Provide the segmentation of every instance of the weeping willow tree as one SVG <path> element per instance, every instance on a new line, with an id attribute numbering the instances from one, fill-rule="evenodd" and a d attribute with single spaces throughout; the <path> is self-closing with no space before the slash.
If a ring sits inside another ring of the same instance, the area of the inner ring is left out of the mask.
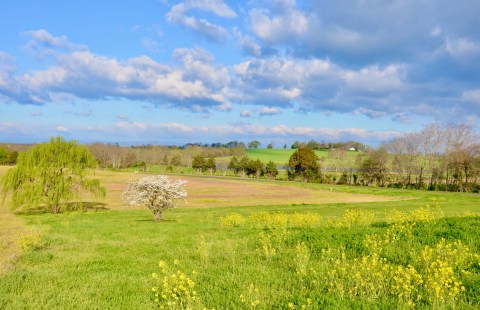
<path id="1" fill-rule="evenodd" d="M 17 166 L 9 170 L 2 180 L 2 193 L 4 202 L 8 193 L 12 192 L 12 209 L 25 209 L 43 207 L 52 212 L 57 213 L 67 206 L 73 204 L 77 207 L 82 207 L 82 198 L 90 194 L 102 198 L 105 194 L 105 190 L 100 184 L 99 180 L 90 177 L 93 173 L 96 166 L 95 158 L 89 152 L 86 147 L 79 145 L 74 141 L 65 141 L 62 137 L 51 138 L 48 143 L 44 143 L 34 146 L 28 151 L 20 154 L 17 161 Z"/>

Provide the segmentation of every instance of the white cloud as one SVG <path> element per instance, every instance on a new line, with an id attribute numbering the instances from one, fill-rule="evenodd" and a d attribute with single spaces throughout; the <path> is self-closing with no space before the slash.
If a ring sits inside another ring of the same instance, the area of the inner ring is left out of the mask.
<path id="1" fill-rule="evenodd" d="M 478 17 L 474 12 L 480 11 L 480 1 L 469 0 L 459 3 L 432 1 L 419 2 L 414 0 L 396 1 L 371 1 L 357 0 L 341 1 L 313 0 L 299 1 L 289 0 L 273 1 L 251 1 L 248 22 L 251 30 L 261 42 L 261 46 L 265 45 L 271 48 L 285 49 L 290 53 L 301 55 L 305 57 L 329 57 L 335 61 L 340 60 L 344 63 L 366 66 L 376 63 L 402 62 L 406 59 L 413 59 L 421 55 L 430 54 L 443 43 L 442 37 L 452 37 L 447 48 L 454 53 L 470 51 L 472 47 L 465 39 L 457 41 L 452 38 L 477 38 L 478 29 L 477 25 Z"/>
<path id="2" fill-rule="evenodd" d="M 445 43 L 444 47 L 445 51 L 454 57 L 458 57 L 458 58 L 467 56 L 476 55 L 480 55 L 480 42 L 475 42 L 466 38 L 455 38 L 453 39 L 448 37 L 445 39 Z"/>
<path id="3" fill-rule="evenodd" d="M 156 41 L 150 38 L 146 37 L 144 37 L 141 42 L 144 47 L 151 52 L 158 52 L 160 48 L 160 44 Z"/>
<path id="4" fill-rule="evenodd" d="M 272 57 L 265 59 L 252 59 L 234 66 L 234 71 L 239 78 L 238 86 L 242 91 L 240 101 L 274 107 L 281 107 L 296 106 L 300 109 L 304 108 L 329 112 L 353 112 L 371 117 L 385 116 L 390 113 L 396 113 L 397 102 L 391 99 L 402 100 L 400 95 L 408 91 L 409 86 L 406 80 L 406 72 L 407 68 L 403 65 L 373 66 L 366 67 L 355 70 L 343 68 L 327 60 L 315 59 L 304 59 L 289 57 Z M 394 99 L 392 93 L 398 94 Z"/>
<path id="5" fill-rule="evenodd" d="M 38 29 L 40 30 L 36 30 L 24 32 L 25 35 L 29 35 L 36 42 L 40 42 L 47 45 L 60 47 L 63 46 L 69 46 L 70 44 L 66 36 L 60 36 L 56 37 L 51 34 L 45 30 L 43 29 Z"/>
<path id="6" fill-rule="evenodd" d="M 58 125 L 60 126 L 56 126 L 55 129 L 58 133 L 59 132 L 65 133 L 71 131 L 68 128 L 62 125 Z"/>
<path id="7" fill-rule="evenodd" d="M 476 103 L 480 106 L 480 89 L 474 89 L 476 90 L 471 90 L 463 92 L 462 96 L 462 100 L 471 102 Z"/>
<path id="8" fill-rule="evenodd" d="M 347 70 L 343 75 L 343 77 L 346 82 L 348 87 L 352 89 L 372 92 L 379 91 L 381 92 L 402 89 L 405 85 L 404 81 L 405 79 L 405 70 L 404 66 L 394 65 L 390 65 L 382 69 L 377 66 L 366 67 L 356 71 L 352 70 Z"/>
<path id="9" fill-rule="evenodd" d="M 183 63 L 184 74 L 187 79 L 200 80 L 200 79 L 205 83 L 210 85 L 215 88 L 222 88 L 227 86 L 230 81 L 230 77 L 228 71 L 225 67 L 217 66 L 213 64 L 214 58 L 204 50 L 199 48 L 189 49 L 181 48 L 174 51 L 174 57 Z"/>
<path id="10" fill-rule="evenodd" d="M 50 56 L 55 53 L 54 51 L 59 48 L 73 51 L 74 50 L 87 50 L 87 47 L 85 45 L 77 44 L 70 42 L 66 36 L 55 36 L 50 33 L 44 29 L 40 29 L 36 30 L 26 31 L 22 33 L 22 35 L 30 37 L 30 40 L 27 45 L 29 49 L 35 53 L 37 57 L 41 58 L 45 56 Z"/>
<path id="11" fill-rule="evenodd" d="M 438 37 L 442 34 L 442 30 L 440 26 L 438 26 L 438 25 L 434 27 L 430 34 L 434 37 Z"/>
<path id="12" fill-rule="evenodd" d="M 241 110 L 240 113 L 240 117 L 243 117 L 248 118 L 252 116 L 252 112 L 249 110 Z"/>
<path id="13" fill-rule="evenodd" d="M 260 38 L 269 43 L 279 44 L 284 43 L 303 35 L 306 34 L 309 26 L 309 22 L 305 13 L 295 9 L 294 6 L 290 6 L 290 10 L 284 10 L 278 15 L 272 15 L 270 11 L 266 9 L 258 9 L 256 8 L 249 11 L 249 18 L 250 26 L 255 35 Z"/>
<path id="14" fill-rule="evenodd" d="M 66 96 L 90 99 L 117 97 L 150 101 L 162 105 L 168 105 L 195 110 L 200 106 L 204 108 L 211 107 L 226 108 L 228 101 L 225 97 L 224 92 L 230 81 L 228 71 L 225 67 L 214 64 L 214 58 L 203 49 L 177 49 L 174 54 L 180 65 L 174 67 L 159 63 L 147 56 L 134 57 L 123 61 L 95 54 L 87 50 L 77 50 L 54 53 L 55 64 L 46 69 L 34 71 L 18 76 L 13 68 L 6 61 L 7 57 L 1 54 L 0 65 L 5 68 L 0 74 L 0 93 L 11 100 L 24 103 L 42 104 Z M 49 38 L 54 36 L 45 36 Z"/>
<path id="15" fill-rule="evenodd" d="M 277 115 L 282 113 L 281 110 L 275 107 L 265 107 L 261 109 L 259 114 L 262 116 L 264 116 Z"/>
<path id="16" fill-rule="evenodd" d="M 192 126 L 174 122 L 168 123 L 153 124 L 130 122 L 118 122 L 114 129 L 127 136 L 139 134 L 152 133 L 154 136 L 160 133 L 165 137 L 174 137 L 179 140 L 187 139 L 191 142 L 192 140 L 209 138 L 210 139 L 229 139 L 229 137 L 246 138 L 255 137 L 261 140 L 266 140 L 273 137 L 286 138 L 293 141 L 299 139 L 303 140 L 315 138 L 316 139 L 337 140 L 350 139 L 375 141 L 379 142 L 383 140 L 387 140 L 400 135 L 400 132 L 394 131 L 379 131 L 356 128 L 346 128 L 340 129 L 324 128 L 302 127 L 292 127 L 282 124 L 273 126 L 245 123 L 238 123 L 226 125 L 216 125 Z M 112 129 L 106 129 L 108 132 Z"/>
<path id="17" fill-rule="evenodd" d="M 245 54 L 248 55 L 255 57 L 260 57 L 262 53 L 261 48 L 254 40 L 254 39 L 248 36 L 242 34 L 238 29 L 234 29 L 234 33 L 238 43 L 242 49 Z"/>
<path id="18" fill-rule="evenodd" d="M 233 109 L 233 105 L 229 102 L 227 102 L 223 104 L 216 107 L 216 110 L 224 112 L 228 112 L 232 110 Z"/>
<path id="19" fill-rule="evenodd" d="M 227 18 L 233 18 L 237 17 L 236 13 L 221 0 L 189 0 L 173 6 L 170 11 L 165 15 L 168 22 L 182 25 L 188 28 L 194 32 L 200 34 L 213 41 L 219 42 L 224 40 L 228 35 L 228 31 L 223 27 L 219 25 L 210 23 L 208 20 L 186 15 L 189 11 L 196 9 L 212 13 L 220 17 Z"/>
<path id="20" fill-rule="evenodd" d="M 174 16 L 183 15 L 187 12 L 194 9 L 202 10 L 208 12 L 210 12 L 220 17 L 227 18 L 234 18 L 238 15 L 227 5 L 221 0 L 188 0 L 173 6 L 171 10 L 166 16 Z"/>

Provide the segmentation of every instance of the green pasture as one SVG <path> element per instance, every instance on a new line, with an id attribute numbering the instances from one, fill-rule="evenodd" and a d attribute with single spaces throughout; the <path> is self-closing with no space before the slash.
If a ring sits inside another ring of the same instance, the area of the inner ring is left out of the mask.
<path id="1" fill-rule="evenodd" d="M 265 163 L 271 160 L 278 166 L 283 166 L 287 164 L 291 155 L 297 150 L 293 149 L 245 149 L 247 156 L 253 159 L 258 159 Z M 328 154 L 329 150 L 315 150 L 316 155 L 321 159 L 328 161 Z M 219 162 L 227 163 L 231 160 L 231 155 L 226 157 L 220 157 L 216 159 L 218 163 Z M 347 153 L 350 158 L 354 159 L 359 153 L 355 151 L 348 151 Z"/>
<path id="2" fill-rule="evenodd" d="M 361 288 L 352 296 L 326 284 L 336 281 L 324 281 L 328 270 L 333 270 L 325 258 L 326 252 L 344 251 L 347 261 L 371 255 L 364 239 L 374 234 L 383 236 L 396 227 L 389 216 L 395 209 L 414 220 L 415 210 L 421 209 L 420 215 L 427 214 L 428 220 L 422 220 L 411 227 L 411 237 L 400 237 L 395 245 L 386 246 L 382 254 L 392 266 L 412 265 L 419 270 L 423 267 L 419 257 L 425 247 L 433 248 L 444 240 L 451 243 L 461 239 L 463 253 L 480 253 L 480 239 L 477 232 L 480 227 L 480 197 L 474 194 L 429 192 L 378 188 L 338 186 L 272 181 L 225 179 L 176 175 L 189 181 L 188 206 L 182 203 L 179 208 L 167 211 L 163 222 L 155 223 L 148 209 L 128 208 L 121 203 L 120 195 L 129 178 L 139 178 L 141 174 L 100 171 L 96 174 L 107 188 L 107 196 L 102 206 L 96 209 L 54 215 L 38 212 L 18 212 L 14 215 L 4 206 L 0 213 L 3 232 L 0 241 L 5 241 L 6 223 L 17 229 L 2 246 L 2 252 L 16 253 L 9 267 L 0 276 L 0 309 L 156 309 L 152 272 L 163 276 L 158 264 L 162 259 L 170 268 L 182 270 L 194 280 L 197 299 L 189 305 L 196 309 L 298 309 L 310 309 L 408 309 L 406 299 L 401 300 L 389 290 L 379 287 L 377 296 L 367 294 Z M 480 263 L 472 255 L 471 262 L 466 257 L 458 265 L 467 272 L 458 276 L 465 290 L 451 297 L 442 295 L 434 300 L 424 296 L 414 303 L 418 309 L 480 309 Z M 347 214 L 360 215 L 357 219 L 348 219 Z M 353 283 L 341 282 L 347 286 Z"/>
<path id="3" fill-rule="evenodd" d="M 250 158 L 262 160 L 260 161 L 264 162 L 273 161 L 277 165 L 282 166 L 288 164 L 289 159 L 292 154 L 297 150 L 293 149 L 246 149 L 245 151 Z M 328 155 L 328 150 L 315 150 L 316 155 L 320 158 L 326 158 Z"/>

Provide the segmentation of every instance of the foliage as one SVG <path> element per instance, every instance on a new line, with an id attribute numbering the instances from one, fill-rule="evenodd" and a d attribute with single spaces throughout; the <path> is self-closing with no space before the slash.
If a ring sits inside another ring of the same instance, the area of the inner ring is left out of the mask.
<path id="1" fill-rule="evenodd" d="M 205 166 L 205 170 L 211 171 L 210 172 L 211 174 L 215 172 L 216 170 L 216 161 L 214 157 L 209 157 L 206 161 Z"/>
<path id="2" fill-rule="evenodd" d="M 141 178 L 137 180 L 131 180 L 128 185 L 122 197 L 128 204 L 133 206 L 138 205 L 143 205 L 149 208 L 153 213 L 155 221 L 160 221 L 163 212 L 167 209 L 175 207 L 174 200 L 187 198 L 187 194 L 184 188 L 186 181 L 180 180 L 173 182 L 169 180 L 168 176 L 164 175 L 155 175 Z"/>
<path id="3" fill-rule="evenodd" d="M 7 148 L 2 145 L 0 145 L 0 165 L 15 165 L 17 160 L 18 155 L 19 155 L 18 151 L 14 150 L 10 152 L 9 151 Z"/>
<path id="4" fill-rule="evenodd" d="M 254 148 L 252 149 L 257 149 L 261 144 L 262 143 L 256 140 L 254 140 L 248 143 L 248 148 L 250 149 Z"/>
<path id="5" fill-rule="evenodd" d="M 105 196 L 105 191 L 98 179 L 87 178 L 96 166 L 95 159 L 84 146 L 78 144 L 74 141 L 69 142 L 60 137 L 50 139 L 49 143 L 44 143 L 34 146 L 29 151 L 19 154 L 17 166 L 9 170 L 2 180 L 3 196 L 4 201 L 8 192 L 12 192 L 12 208 L 35 208 L 41 206 L 50 209 L 52 213 L 58 213 L 62 208 L 66 208 L 68 203 L 73 203 L 82 207 L 82 196 L 87 192 L 100 196 Z"/>
<path id="6" fill-rule="evenodd" d="M 383 148 L 376 150 L 370 150 L 367 155 L 367 156 L 363 161 L 361 165 L 361 173 L 365 179 L 368 184 L 374 184 L 379 186 L 383 186 L 385 182 L 387 170 L 388 156 L 388 152 Z"/>
<path id="7" fill-rule="evenodd" d="M 237 175 L 239 171 L 239 162 L 237 157 L 235 156 L 233 156 L 230 161 L 228 165 L 228 169 L 232 170 L 233 171 L 235 175 Z"/>
<path id="8" fill-rule="evenodd" d="M 196 169 L 198 171 L 205 171 L 206 164 L 206 160 L 204 156 L 200 154 L 195 156 L 194 156 L 192 160 L 192 168 Z"/>
<path id="9" fill-rule="evenodd" d="M 271 161 L 268 161 L 265 167 L 265 174 L 269 177 L 267 178 L 275 179 L 278 174 L 278 170 L 274 162 L 270 160 Z"/>
<path id="10" fill-rule="evenodd" d="M 18 162 L 17 161 L 19 154 L 18 152 L 14 150 L 15 151 L 10 152 L 6 163 L 10 165 L 14 165 Z"/>
<path id="11" fill-rule="evenodd" d="M 473 127 L 462 124 L 450 125 L 435 123 L 424 127 L 421 131 L 409 133 L 394 139 L 384 145 L 392 157 L 391 168 L 395 178 L 395 184 L 404 188 L 413 187 L 420 189 L 424 189 L 448 191 L 465 191 L 478 192 L 478 186 L 477 180 L 480 176 L 480 136 L 474 132 Z"/>
<path id="12" fill-rule="evenodd" d="M 9 156 L 9 154 L 6 148 L 0 145 L 0 165 L 6 164 Z"/>
<path id="13" fill-rule="evenodd" d="M 248 157 L 249 156 L 244 156 L 239 161 L 236 157 L 232 157 L 228 166 L 234 173 L 236 175 L 240 173 L 242 177 L 246 175 L 249 176 L 255 176 L 258 178 L 264 174 L 264 166 L 263 162 L 258 159 L 255 160 Z"/>
<path id="14" fill-rule="evenodd" d="M 318 157 L 312 149 L 305 147 L 300 147 L 291 155 L 289 161 L 288 165 L 289 169 L 289 178 L 293 179 L 299 175 L 304 181 L 315 180 L 320 177 L 320 165 L 318 161 Z"/>

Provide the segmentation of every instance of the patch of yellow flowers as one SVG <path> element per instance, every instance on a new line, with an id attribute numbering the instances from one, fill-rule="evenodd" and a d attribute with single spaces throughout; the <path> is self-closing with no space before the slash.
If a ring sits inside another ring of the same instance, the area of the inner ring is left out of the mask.
<path id="1" fill-rule="evenodd" d="M 243 225 L 247 225 L 262 228 L 272 229 L 279 228 L 306 228 L 319 226 L 321 218 L 320 215 L 312 213 L 292 213 L 276 212 L 272 213 L 266 212 L 257 212 L 247 216 L 243 216 L 237 213 L 232 213 L 220 218 L 221 225 L 225 227 L 237 227 Z"/>
<path id="2" fill-rule="evenodd" d="M 360 209 L 350 209 L 352 210 L 346 209 L 342 217 L 338 219 L 329 219 L 326 224 L 330 227 L 343 228 L 364 228 L 372 224 L 375 220 L 375 213 L 373 212 Z"/>
<path id="3" fill-rule="evenodd" d="M 240 297 L 240 301 L 243 305 L 245 309 L 255 309 L 260 306 L 260 299 L 261 301 L 259 289 L 252 283 L 250 283 L 247 287 L 246 291 L 238 296 Z"/>
<path id="4" fill-rule="evenodd" d="M 174 268 L 170 267 L 165 261 L 159 261 L 160 274 L 153 273 L 152 276 L 154 283 L 151 289 L 153 294 L 153 302 L 161 309 L 197 309 L 199 301 L 195 287 L 196 284 L 192 278 L 197 272 L 193 271 L 191 276 L 179 269 L 180 262 L 177 260 L 173 260 Z"/>
<path id="5" fill-rule="evenodd" d="M 265 257 L 270 258 L 277 255 L 282 249 L 289 235 L 289 231 L 284 228 L 280 229 L 272 229 L 265 232 L 263 231 L 259 233 L 259 237 L 261 252 Z"/>
<path id="6" fill-rule="evenodd" d="M 444 239 L 432 246 L 425 246 L 419 250 L 412 230 L 418 224 L 431 222 L 445 216 L 437 204 L 406 212 L 391 210 L 384 215 L 390 225 L 383 234 L 370 234 L 365 237 L 364 244 L 369 254 L 359 257 L 348 257 L 346 249 L 340 248 L 331 248 L 322 250 L 321 261 L 317 266 L 313 266 L 308 245 L 303 242 L 296 244 L 293 260 L 296 274 L 300 277 L 305 289 L 323 290 L 330 293 L 350 298 L 358 298 L 373 301 L 383 298 L 395 298 L 403 308 L 414 308 L 420 306 L 431 306 L 435 308 L 455 307 L 455 303 L 466 289 L 462 282 L 470 267 L 480 265 L 480 256 L 460 241 L 448 242 Z M 317 227 L 358 228 L 368 227 L 376 220 L 374 212 L 357 209 L 345 211 L 342 217 L 331 219 L 323 219 L 317 214 L 308 213 L 258 212 L 245 216 L 237 213 L 233 213 L 221 218 L 221 225 L 227 227 L 248 226 L 264 229 L 259 233 L 260 253 L 268 258 L 281 254 L 287 245 L 287 239 L 291 233 L 287 228 L 313 228 Z M 247 308 L 253 309 L 259 307 L 258 289 L 252 283 L 240 297 L 240 301 Z M 409 259 L 408 263 L 398 263 L 395 258 L 388 255 L 396 252 L 398 245 L 407 250 Z M 312 300 L 308 299 L 307 304 L 299 305 L 291 303 L 286 306 L 290 309 L 312 309 Z M 463 215 L 478 216 L 477 212 Z M 441 197 L 433 201 L 444 201 Z"/>
<path id="7" fill-rule="evenodd" d="M 394 223 L 383 235 L 372 234 L 366 237 L 365 245 L 371 254 L 358 258 L 348 259 L 344 249 L 330 249 L 322 251 L 323 272 L 315 274 L 323 275 L 315 283 L 325 283 L 329 292 L 352 298 L 374 299 L 384 296 L 394 297 L 407 308 L 414 308 L 420 301 L 425 302 L 437 308 L 443 308 L 454 303 L 465 289 L 460 279 L 462 275 L 468 274 L 467 268 L 480 263 L 480 257 L 460 241 L 449 242 L 442 238 L 434 247 L 425 246 L 420 253 L 409 253 L 414 259 L 413 265 L 402 266 L 394 264 L 388 261 L 382 255 L 386 247 L 395 245 L 400 240 L 413 242 L 413 235 L 411 231 L 415 223 Z"/>
<path id="8" fill-rule="evenodd" d="M 404 223 L 411 222 L 409 223 L 422 222 L 427 222 L 442 218 L 445 216 L 444 213 L 438 205 L 434 206 L 427 205 L 424 207 L 420 208 L 407 212 L 401 212 L 397 210 L 391 210 L 385 213 L 385 217 L 389 223 Z"/>
<path id="9" fill-rule="evenodd" d="M 50 226 L 43 225 L 30 229 L 18 237 L 18 244 L 21 249 L 25 252 L 37 249 L 41 247 L 44 241 L 43 236 L 50 230 Z"/>

